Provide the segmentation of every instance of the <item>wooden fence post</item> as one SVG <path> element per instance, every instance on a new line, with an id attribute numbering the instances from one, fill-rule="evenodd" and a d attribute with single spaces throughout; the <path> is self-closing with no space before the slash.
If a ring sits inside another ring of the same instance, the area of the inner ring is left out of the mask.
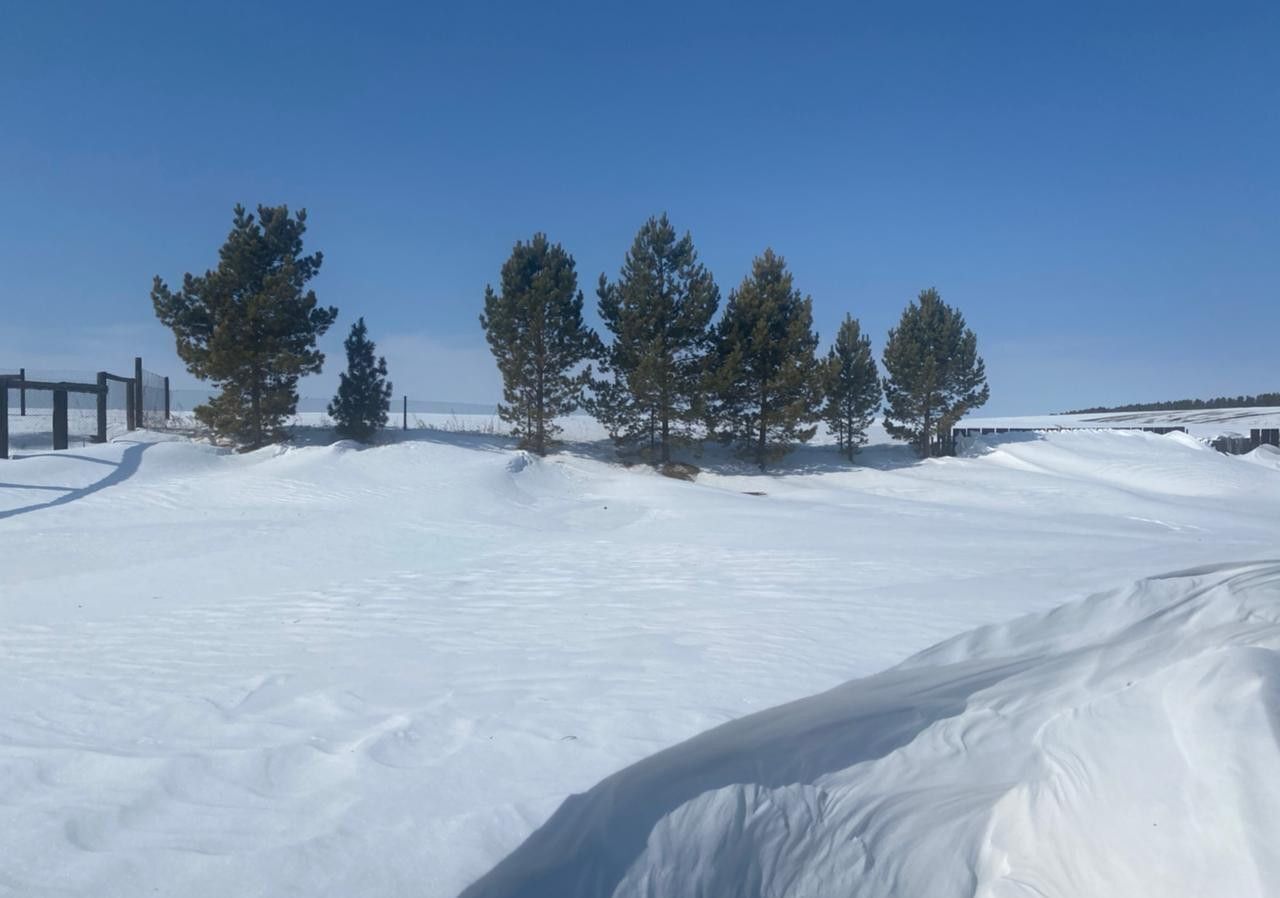
<path id="1" fill-rule="evenodd" d="M 19 387 L 19 410 L 20 416 L 26 416 L 26 403 L 25 386 Z M 19 377 L 21 381 L 25 383 L 26 378 L 25 371 L 25 367 L 19 369 Z"/>
<path id="2" fill-rule="evenodd" d="M 107 439 L 107 400 L 108 390 L 106 372 L 98 372 L 97 381 L 100 390 L 96 398 L 97 422 L 97 430 L 95 442 L 100 443 L 105 443 Z"/>
<path id="3" fill-rule="evenodd" d="M 134 381 L 125 379 L 126 393 L 126 426 L 128 431 L 132 431 L 136 429 L 137 423 L 137 396 Z"/>
<path id="4" fill-rule="evenodd" d="M 53 394 L 53 450 L 64 450 L 68 448 L 68 392 L 64 389 L 54 389 Z"/>
<path id="5" fill-rule="evenodd" d="M 135 423 L 138 429 L 145 428 L 145 411 L 143 381 L 143 366 L 141 357 L 135 357 L 135 369 L 136 409 L 136 417 Z"/>
<path id="6" fill-rule="evenodd" d="M 0 378 L 0 459 L 7 459 L 9 455 L 8 394 L 8 382 Z"/>
<path id="7" fill-rule="evenodd" d="M 170 418 L 170 384 L 169 377 L 165 376 L 163 380 L 164 384 L 164 420 L 167 422 Z"/>
<path id="8" fill-rule="evenodd" d="M 403 396 L 402 405 L 402 430 L 407 431 L 407 394 Z"/>

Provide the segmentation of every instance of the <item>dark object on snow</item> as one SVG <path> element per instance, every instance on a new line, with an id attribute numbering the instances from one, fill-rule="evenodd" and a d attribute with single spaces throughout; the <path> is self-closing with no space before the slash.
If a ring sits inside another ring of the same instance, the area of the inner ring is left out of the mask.
<path id="1" fill-rule="evenodd" d="M 700 470 L 697 466 L 691 464 L 676 462 L 669 462 L 662 465 L 658 470 L 663 476 L 684 481 L 693 482 L 696 478 Z"/>
<path id="2" fill-rule="evenodd" d="M 1231 434 L 1218 437 L 1210 443 L 1214 449 L 1224 454 L 1239 455 L 1246 454 L 1258 445 L 1253 439 L 1237 434 Z"/>
<path id="3" fill-rule="evenodd" d="M 1251 448 L 1255 448 L 1261 445 L 1268 445 L 1280 447 L 1280 429 L 1276 428 L 1265 428 L 1261 429 L 1251 429 L 1250 434 L 1250 439 L 1252 444 Z"/>

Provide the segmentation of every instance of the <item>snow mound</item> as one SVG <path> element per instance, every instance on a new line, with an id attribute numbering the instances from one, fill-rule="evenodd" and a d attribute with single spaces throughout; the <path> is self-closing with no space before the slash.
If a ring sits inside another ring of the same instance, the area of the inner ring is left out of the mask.
<path id="1" fill-rule="evenodd" d="M 1261 445 L 1242 457 L 1246 460 L 1268 468 L 1280 470 L 1280 447 L 1268 445 Z"/>
<path id="2" fill-rule="evenodd" d="M 1261 896 L 1273 893 L 1280 876 L 1280 676 L 1280 561 L 1204 568 L 1160 577 L 1004 625 L 983 628 L 941 644 L 885 672 L 724 725 L 635 764 L 569 800 L 516 851 L 463 894 L 464 898 L 604 896 L 984 896 Z"/>

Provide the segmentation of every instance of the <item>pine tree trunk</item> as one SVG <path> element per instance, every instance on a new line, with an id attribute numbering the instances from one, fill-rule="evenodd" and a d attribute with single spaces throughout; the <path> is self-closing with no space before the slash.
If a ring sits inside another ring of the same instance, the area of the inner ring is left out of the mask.
<path id="1" fill-rule="evenodd" d="M 670 438 L 669 415 L 664 412 L 661 423 L 661 461 L 665 464 L 670 461 Z"/>
<path id="2" fill-rule="evenodd" d="M 256 368 L 253 373 L 253 382 L 251 388 L 251 407 L 250 414 L 251 418 L 252 448 L 259 448 L 263 445 L 261 419 L 261 391 L 260 374 Z"/>
<path id="3" fill-rule="evenodd" d="M 767 395 L 762 387 L 760 398 L 759 423 L 759 428 L 757 444 L 757 462 L 762 471 L 765 467 L 766 453 L 766 445 L 767 427 L 766 423 Z"/>
<path id="4" fill-rule="evenodd" d="M 545 442 L 545 402 L 544 379 L 543 371 L 539 369 L 537 384 L 537 390 L 535 414 L 536 418 L 536 432 L 534 450 L 537 455 L 544 456 L 546 451 Z"/>

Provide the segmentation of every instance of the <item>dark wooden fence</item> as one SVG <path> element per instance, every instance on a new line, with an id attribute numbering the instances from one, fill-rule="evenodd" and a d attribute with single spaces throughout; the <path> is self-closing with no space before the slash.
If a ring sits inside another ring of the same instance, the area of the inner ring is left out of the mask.
<path id="1" fill-rule="evenodd" d="M 1180 433 L 1187 433 L 1186 426 L 1130 426 L 1116 427 L 1083 426 L 1077 427 L 953 427 L 948 437 L 939 436 L 934 444 L 937 448 L 936 454 L 951 455 L 956 454 L 956 439 L 962 437 L 971 437 L 1015 433 L 1025 433 L 1104 430 L 1111 431 L 1135 431 L 1159 434 Z"/>
<path id="2" fill-rule="evenodd" d="M 1158 426 L 1136 427 L 1070 427 L 1048 428 L 997 428 L 961 427 L 953 428 L 949 442 L 940 438 L 939 445 L 951 450 L 943 454 L 955 454 L 955 438 L 1011 433 L 1035 432 L 1049 430 L 1053 431 L 1098 430 L 1132 430 L 1162 434 L 1177 432 L 1186 433 L 1188 428 L 1181 426 Z M 1247 436 L 1221 436 L 1211 442 L 1212 447 L 1226 454 L 1244 454 L 1264 444 L 1280 448 L 1280 428 L 1252 428 Z"/>
<path id="3" fill-rule="evenodd" d="M 953 439 L 960 436 L 967 437 L 1011 433 L 1031 433 L 1049 431 L 1084 431 L 1097 430 L 1120 431 L 1137 431 L 1164 434 L 1177 432 L 1186 433 L 1188 429 L 1184 426 L 1126 426 L 1122 427 L 1038 427 L 1013 428 L 997 427 L 982 428 L 976 427 L 961 427 L 953 428 L 951 434 Z"/>
<path id="4" fill-rule="evenodd" d="M 144 384 L 153 383 L 155 391 L 162 390 L 163 420 L 170 419 L 169 379 L 143 371 L 141 357 L 135 357 L 134 377 L 127 377 L 104 371 L 98 371 L 95 383 L 67 381 L 49 381 L 27 380 L 25 368 L 20 368 L 17 374 L 0 374 L 0 460 L 9 458 L 10 441 L 9 424 L 9 391 L 14 390 L 18 396 L 18 416 L 27 416 L 27 391 L 49 391 L 52 395 L 52 449 L 65 450 L 69 447 L 68 397 L 71 393 L 96 395 L 96 430 L 91 440 L 98 443 L 107 442 L 109 384 L 113 382 L 125 384 L 126 412 L 126 428 L 129 432 L 149 424 L 143 416 L 147 405 Z M 157 395 L 152 397 L 152 404 L 159 406 L 161 398 Z"/>
<path id="5" fill-rule="evenodd" d="M 1251 448 L 1257 448 L 1258 446 L 1265 445 L 1280 447 L 1280 428 L 1270 428 L 1256 429 L 1250 429 L 1250 436 Z"/>

